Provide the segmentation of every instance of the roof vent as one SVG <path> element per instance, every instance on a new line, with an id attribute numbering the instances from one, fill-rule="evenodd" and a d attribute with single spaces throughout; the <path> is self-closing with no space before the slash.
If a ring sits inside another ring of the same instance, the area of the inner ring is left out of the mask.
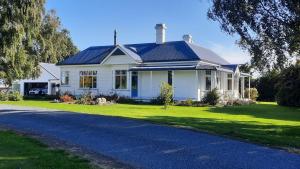
<path id="1" fill-rule="evenodd" d="M 193 43 L 192 36 L 189 34 L 185 34 L 187 35 L 183 35 L 183 40 L 189 43 Z"/>
<path id="2" fill-rule="evenodd" d="M 165 34 L 167 28 L 165 24 L 161 23 L 162 24 L 156 24 L 155 28 L 156 30 L 156 44 L 161 44 L 165 43 L 166 39 Z"/>

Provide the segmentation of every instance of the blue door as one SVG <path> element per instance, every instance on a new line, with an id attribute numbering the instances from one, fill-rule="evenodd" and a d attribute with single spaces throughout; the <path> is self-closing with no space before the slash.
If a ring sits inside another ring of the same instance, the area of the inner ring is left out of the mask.
<path id="1" fill-rule="evenodd" d="M 131 97 L 138 97 L 138 72 L 133 71 L 132 73 L 131 80 Z"/>

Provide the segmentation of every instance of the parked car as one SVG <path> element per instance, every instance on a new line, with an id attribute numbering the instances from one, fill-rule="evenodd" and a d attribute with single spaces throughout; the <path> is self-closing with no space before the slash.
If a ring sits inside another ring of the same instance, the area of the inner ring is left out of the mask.
<path id="1" fill-rule="evenodd" d="M 29 93 L 31 95 L 38 95 L 47 94 L 48 93 L 48 89 L 42 88 L 34 88 L 30 90 Z"/>

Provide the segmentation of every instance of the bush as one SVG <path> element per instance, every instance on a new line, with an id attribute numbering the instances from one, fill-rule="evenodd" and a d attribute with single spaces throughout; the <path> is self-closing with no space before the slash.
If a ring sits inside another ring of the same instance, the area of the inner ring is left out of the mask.
<path id="1" fill-rule="evenodd" d="M 160 98 L 162 99 L 164 106 L 164 107 L 166 110 L 168 106 L 172 103 L 172 99 L 173 93 L 172 86 L 165 82 L 164 81 L 161 85 L 160 92 Z"/>
<path id="2" fill-rule="evenodd" d="M 91 93 L 92 92 L 88 92 L 84 94 L 76 101 L 76 105 L 77 104 L 92 105 L 95 104 L 94 98 Z"/>
<path id="3" fill-rule="evenodd" d="M 203 99 L 202 102 L 206 104 L 212 105 L 216 105 L 218 102 L 220 97 L 218 93 L 216 88 L 214 88 L 214 89 L 208 92 Z"/>
<path id="4" fill-rule="evenodd" d="M 139 103 L 141 103 L 133 99 L 128 97 L 121 96 L 119 97 L 118 98 L 116 102 L 119 103 L 134 104 Z"/>
<path id="5" fill-rule="evenodd" d="M 164 103 L 163 98 L 160 97 L 162 96 L 159 96 L 153 99 L 151 99 L 150 104 L 157 105 L 163 105 Z"/>
<path id="6" fill-rule="evenodd" d="M 114 94 L 108 95 L 101 94 L 94 97 L 97 98 L 104 98 L 108 101 L 113 103 L 117 103 L 120 97 L 120 95 L 119 97 L 117 93 L 112 93 Z"/>
<path id="7" fill-rule="evenodd" d="M 256 101 L 256 100 L 258 96 L 258 92 L 256 88 L 250 88 L 250 98 L 251 100 Z M 247 97 L 248 99 L 248 95 L 249 89 L 245 89 L 244 95 L 246 99 Z"/>
<path id="8" fill-rule="evenodd" d="M 26 100 L 50 100 L 59 99 L 59 96 L 53 95 L 30 95 L 26 96 L 23 96 L 23 99 Z"/>
<path id="9" fill-rule="evenodd" d="M 252 100 L 238 99 L 232 99 L 234 100 L 230 100 L 222 101 L 221 104 L 225 106 L 237 106 L 244 105 L 255 104 L 256 102 Z"/>
<path id="10" fill-rule="evenodd" d="M 181 106 L 193 106 L 194 105 L 194 101 L 192 99 L 188 99 L 186 100 L 180 101 L 176 103 L 176 105 Z"/>
<path id="11" fill-rule="evenodd" d="M 8 100 L 11 101 L 19 101 L 23 99 L 22 96 L 18 91 L 15 91 L 8 94 Z"/>
<path id="12" fill-rule="evenodd" d="M 277 91 L 278 91 L 276 95 L 276 99 L 279 105 L 288 106 L 300 106 L 300 64 L 295 64 L 297 65 L 293 65 L 282 71 L 279 76 L 279 80 L 276 86 Z"/>
<path id="13" fill-rule="evenodd" d="M 0 101 L 7 101 L 8 99 L 8 94 L 4 92 L 0 92 Z"/>
<path id="14" fill-rule="evenodd" d="M 275 83 L 276 84 L 278 80 L 279 72 L 278 72 L 274 70 L 274 71 L 269 72 L 265 74 L 261 77 L 255 80 L 255 82 L 253 83 L 259 94 L 257 100 L 262 101 L 275 101 L 275 98 L 277 91 L 275 87 Z"/>
<path id="15" fill-rule="evenodd" d="M 74 100 L 75 99 L 71 96 L 66 94 L 59 97 L 61 98 L 59 100 L 62 102 L 73 102 Z"/>

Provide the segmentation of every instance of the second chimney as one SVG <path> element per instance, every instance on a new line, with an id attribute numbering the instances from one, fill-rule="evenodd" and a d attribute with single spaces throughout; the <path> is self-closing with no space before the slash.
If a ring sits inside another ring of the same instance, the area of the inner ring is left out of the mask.
<path id="1" fill-rule="evenodd" d="M 190 43 L 194 42 L 192 40 L 192 36 L 189 34 L 185 34 L 187 35 L 183 35 L 183 40 L 189 43 Z"/>
<path id="2" fill-rule="evenodd" d="M 165 36 L 166 32 L 165 34 L 167 28 L 165 24 L 156 24 L 155 28 L 156 30 L 156 44 L 162 44 L 166 42 L 166 38 Z"/>

